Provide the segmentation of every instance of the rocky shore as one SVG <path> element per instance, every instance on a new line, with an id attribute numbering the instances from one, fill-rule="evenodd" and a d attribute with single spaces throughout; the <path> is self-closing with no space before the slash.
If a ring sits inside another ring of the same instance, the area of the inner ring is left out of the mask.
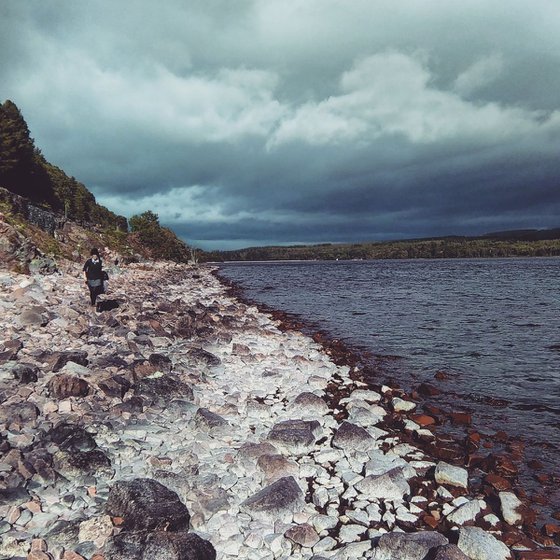
<path id="1" fill-rule="evenodd" d="M 111 289 L 100 312 L 90 307 L 79 266 L 68 262 L 59 274 L 28 276 L 0 271 L 0 558 L 122 560 L 363 558 L 382 560 L 481 560 L 559 558 L 557 551 L 541 549 L 519 529 L 530 512 L 502 477 L 489 480 L 490 491 L 481 492 L 480 473 L 429 455 L 413 442 L 435 439 L 425 418 L 415 412 L 415 401 L 384 386 L 374 391 L 348 365 L 337 365 L 318 343 L 297 331 L 281 330 L 279 321 L 230 296 L 209 269 L 162 263 L 139 264 L 111 270 Z M 402 433 L 388 427 L 387 418 L 400 418 Z"/>

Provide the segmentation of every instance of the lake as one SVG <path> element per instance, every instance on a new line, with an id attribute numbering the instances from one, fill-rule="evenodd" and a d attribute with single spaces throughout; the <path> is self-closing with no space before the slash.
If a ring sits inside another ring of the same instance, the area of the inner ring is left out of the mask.
<path id="1" fill-rule="evenodd" d="M 517 259 L 470 259 L 244 263 L 226 263 L 220 266 L 220 274 L 242 288 L 247 299 L 296 315 L 311 326 L 341 340 L 383 364 L 384 372 L 406 389 L 428 381 L 447 393 L 441 400 L 473 413 L 475 427 L 485 432 L 503 430 L 528 442 L 527 458 L 536 457 L 553 470 L 560 461 L 560 258 L 521 258 Z M 439 382 L 433 379 L 436 371 L 445 371 L 450 379 Z"/>

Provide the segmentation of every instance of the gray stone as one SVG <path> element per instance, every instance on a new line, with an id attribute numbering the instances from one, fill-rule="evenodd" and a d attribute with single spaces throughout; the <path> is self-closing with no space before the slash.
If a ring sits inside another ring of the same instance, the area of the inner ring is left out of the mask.
<path id="1" fill-rule="evenodd" d="M 242 458 L 247 459 L 257 459 L 262 455 L 268 454 L 272 455 L 277 453 L 277 449 L 271 444 L 267 442 L 257 443 L 248 442 L 243 444 L 238 451 L 238 455 Z"/>
<path id="2" fill-rule="evenodd" d="M 154 377 L 147 377 L 140 380 L 133 386 L 135 394 L 144 397 L 152 402 L 157 403 L 163 406 L 173 398 L 183 398 L 191 401 L 194 397 L 192 388 L 171 374 Z"/>
<path id="3" fill-rule="evenodd" d="M 113 537 L 106 546 L 105 553 L 105 559 L 111 560 L 215 560 L 216 552 L 212 544 L 193 533 L 179 532 L 156 531 L 151 533 L 137 532 L 133 533 L 123 532 Z"/>
<path id="4" fill-rule="evenodd" d="M 523 504 L 513 492 L 499 492 L 499 496 L 503 518 L 510 525 L 516 525 L 521 523 L 523 519 L 521 514 L 518 512 L 518 508 Z"/>
<path id="5" fill-rule="evenodd" d="M 246 500 L 241 504 L 241 508 L 250 514 L 257 516 L 266 515 L 274 519 L 281 518 L 287 514 L 291 514 L 299 510 L 303 504 L 303 494 L 299 486 L 294 478 L 290 476 L 282 478 L 270 485 L 264 488 Z"/>
<path id="6" fill-rule="evenodd" d="M 381 475 L 369 475 L 354 485 L 355 489 L 363 494 L 369 499 L 396 500 L 400 500 L 406 495 L 410 493 L 410 487 L 403 473 L 401 468 L 395 468 Z"/>
<path id="7" fill-rule="evenodd" d="M 21 384 L 25 384 L 37 381 L 38 377 L 38 370 L 36 367 L 23 364 L 18 364 L 12 369 L 12 373 L 15 379 Z"/>
<path id="8" fill-rule="evenodd" d="M 285 537 L 298 544 L 304 547 L 311 548 L 317 543 L 319 542 L 320 538 L 316 531 L 311 525 L 304 523 L 305 524 L 296 525 L 292 527 L 285 532 Z"/>
<path id="9" fill-rule="evenodd" d="M 267 438 L 273 444 L 280 450 L 290 454 L 298 455 L 308 453 L 313 447 L 317 438 L 316 434 L 320 427 L 320 423 L 316 421 L 294 420 L 287 420 L 274 425 Z"/>
<path id="10" fill-rule="evenodd" d="M 186 530 L 189 524 L 190 516 L 186 507 L 179 499 L 176 493 L 152 479 L 136 479 L 131 481 L 118 481 L 111 489 L 106 505 L 106 510 L 109 515 L 123 518 L 123 529 L 134 531 L 164 529 L 168 531 L 175 531 Z"/>
<path id="11" fill-rule="evenodd" d="M 464 554 L 472 560 L 507 560 L 511 558 L 510 552 L 507 546 L 489 533 L 478 527 L 461 527 L 459 535 L 458 547 Z"/>
<path id="12" fill-rule="evenodd" d="M 456 545 L 448 544 L 443 546 L 438 549 L 436 554 L 433 560 L 470 560 Z"/>
<path id="13" fill-rule="evenodd" d="M 462 525 L 470 521 L 474 521 L 477 515 L 481 512 L 481 508 L 478 500 L 474 499 L 458 507 L 446 517 L 448 521 L 457 525 Z"/>
<path id="14" fill-rule="evenodd" d="M 468 489 L 468 471 L 463 468 L 451 465 L 442 461 L 437 464 L 435 471 L 435 479 L 438 484 L 448 485 Z"/>
<path id="15" fill-rule="evenodd" d="M 274 481 L 287 476 L 297 476 L 299 472 L 299 467 L 297 463 L 288 459 L 282 455 L 276 454 L 274 455 L 262 455 L 258 458 L 257 463 L 264 473 L 267 480 L 270 481 Z"/>
<path id="16" fill-rule="evenodd" d="M 205 408 L 199 408 L 195 415 L 195 425 L 199 428 L 210 430 L 224 427 L 228 425 L 228 422 L 223 418 L 217 414 L 212 412 Z"/>
<path id="17" fill-rule="evenodd" d="M 312 415 L 321 415 L 326 414 L 329 410 L 327 403 L 322 398 L 315 394 L 310 392 L 303 392 L 295 398 L 293 402 L 290 405 L 291 408 L 295 408 L 297 409 L 307 416 Z"/>
<path id="18" fill-rule="evenodd" d="M 220 365 L 221 361 L 218 357 L 211 353 L 201 348 L 192 348 L 187 354 L 188 357 L 196 363 L 201 363 L 210 367 L 215 367 Z"/>
<path id="19" fill-rule="evenodd" d="M 366 450 L 373 446 L 375 440 L 364 428 L 345 421 L 339 427 L 334 435 L 332 443 L 333 447 L 339 448 L 346 451 L 359 450 Z"/>
<path id="20" fill-rule="evenodd" d="M 375 560 L 423 560 L 433 549 L 448 544 L 448 539 L 440 533 L 429 531 L 410 533 L 393 532 L 382 535 L 375 550 Z"/>

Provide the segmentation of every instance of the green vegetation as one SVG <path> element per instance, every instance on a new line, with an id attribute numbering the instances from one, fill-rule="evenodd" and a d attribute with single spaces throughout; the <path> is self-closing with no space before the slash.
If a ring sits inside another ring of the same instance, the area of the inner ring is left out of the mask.
<path id="1" fill-rule="evenodd" d="M 110 226 L 116 229 L 127 230 L 127 219 L 117 215 L 97 203 L 93 194 L 73 177 L 69 177 L 59 168 L 49 163 L 35 146 L 27 125 L 17 106 L 8 99 L 0 107 L 0 186 L 31 201 L 36 204 L 50 210 L 64 214 L 66 218 L 79 222 L 97 225 L 103 227 Z"/>
<path id="2" fill-rule="evenodd" d="M 151 211 L 148 211 L 132 217 L 129 222 L 131 230 L 131 236 L 133 236 L 145 247 L 149 250 L 152 258 L 157 259 L 171 260 L 178 262 L 186 262 L 189 260 L 190 250 L 187 245 L 176 236 L 171 230 L 160 225 L 158 215 Z"/>
<path id="3" fill-rule="evenodd" d="M 256 247 L 232 251 L 222 251 L 208 252 L 203 255 L 204 260 L 217 262 L 228 261 L 303 260 L 349 260 L 356 259 L 363 260 L 376 259 L 457 258 L 525 257 L 540 256 L 560 256 L 560 229 L 542 231 L 528 230 L 521 232 L 503 232 L 477 237 L 450 237 L 351 244 L 327 244 L 283 247 L 279 246 L 267 247 Z"/>

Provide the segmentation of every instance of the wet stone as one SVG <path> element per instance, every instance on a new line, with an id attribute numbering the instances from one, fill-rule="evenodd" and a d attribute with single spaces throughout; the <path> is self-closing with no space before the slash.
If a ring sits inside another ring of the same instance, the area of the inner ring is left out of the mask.
<path id="1" fill-rule="evenodd" d="M 180 500 L 176 493 L 152 479 L 136 479 L 131 481 L 119 481 L 111 488 L 106 507 L 107 513 L 114 517 L 123 517 L 122 527 L 127 530 L 136 531 L 162 529 L 169 531 L 187 530 L 190 516 L 186 507 Z"/>

